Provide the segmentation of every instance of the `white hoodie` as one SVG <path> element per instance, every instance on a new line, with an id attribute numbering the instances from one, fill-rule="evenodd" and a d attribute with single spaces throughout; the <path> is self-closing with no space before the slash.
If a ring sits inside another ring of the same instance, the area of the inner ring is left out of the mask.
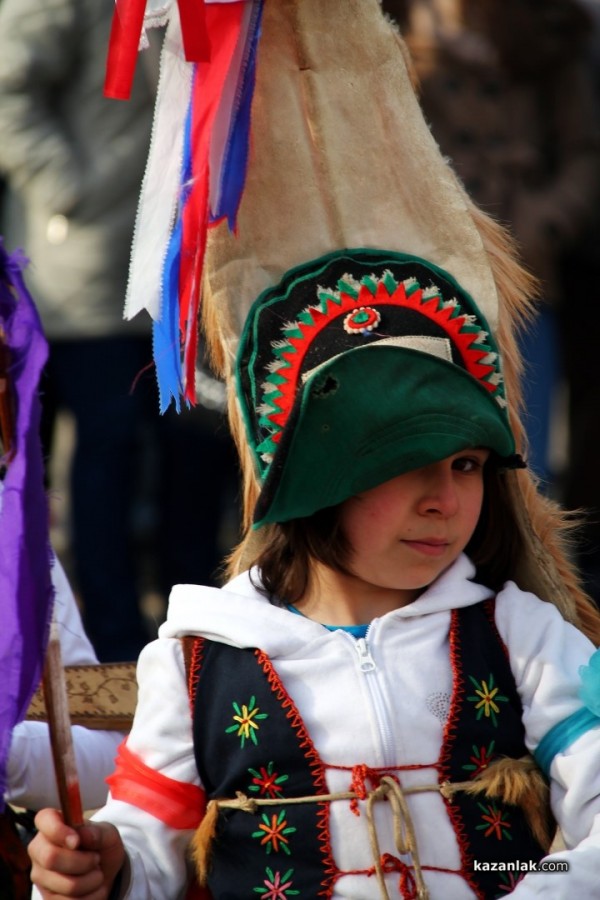
<path id="1" fill-rule="evenodd" d="M 273 606 L 253 586 L 247 572 L 221 590 L 188 585 L 176 585 L 171 594 L 168 616 L 157 641 L 145 648 L 138 664 L 139 704 L 127 747 L 147 765 L 171 779 L 200 786 L 192 745 L 192 726 L 180 636 L 195 634 L 236 647 L 259 647 L 266 652 L 302 717 L 322 761 L 330 765 L 379 767 L 428 763 L 438 760 L 452 684 L 448 639 L 451 610 L 477 603 L 492 595 L 488 589 L 473 582 L 474 566 L 463 555 L 415 602 L 372 621 L 365 641 L 357 641 L 344 631 L 329 631 L 318 623 Z M 496 598 L 496 626 L 509 651 L 510 663 L 522 704 L 527 747 L 532 752 L 551 727 L 580 708 L 578 667 L 587 664 L 595 647 L 562 618 L 554 606 L 522 591 L 509 581 Z M 510 895 L 516 898 L 600 898 L 600 728 L 591 729 L 552 761 L 551 802 L 567 848 L 554 856 L 570 863 L 570 872 L 529 873 Z M 174 900 L 185 893 L 185 850 L 192 832 L 173 830 L 150 814 L 113 798 L 96 816 L 119 826 L 131 860 L 132 879 L 123 895 L 134 900 Z M 460 869 L 459 847 L 441 796 L 434 792 L 409 797 L 422 864 L 453 870 Z M 331 806 L 331 847 L 340 870 L 368 868 L 373 865 L 364 816 L 350 815 L 346 800 Z M 431 899 L 464 900 L 475 895 L 459 874 L 424 871 Z M 332 897 L 359 900 L 380 897 L 375 877 L 348 875 L 337 879 Z M 388 803 L 376 806 L 376 823 L 382 851 L 394 853 Z M 437 782 L 434 768 L 402 773 L 402 786 Z M 327 768 L 327 783 L 332 792 L 349 790 L 350 772 Z M 399 897 L 397 873 L 385 877 L 390 897 Z"/>

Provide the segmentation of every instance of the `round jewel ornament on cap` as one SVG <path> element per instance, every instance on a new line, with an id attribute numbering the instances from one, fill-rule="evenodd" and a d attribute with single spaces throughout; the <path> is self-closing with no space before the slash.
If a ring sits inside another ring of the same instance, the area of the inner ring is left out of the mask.
<path id="1" fill-rule="evenodd" d="M 370 307 L 360 307 L 345 317 L 344 322 L 344 328 L 348 334 L 367 334 L 373 331 L 379 324 L 381 320 L 381 316 L 378 311 Z"/>

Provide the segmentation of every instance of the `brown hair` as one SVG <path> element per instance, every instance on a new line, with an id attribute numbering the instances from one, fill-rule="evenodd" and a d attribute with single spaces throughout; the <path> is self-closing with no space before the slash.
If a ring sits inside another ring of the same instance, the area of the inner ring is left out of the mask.
<path id="1" fill-rule="evenodd" d="M 253 563 L 261 571 L 261 584 L 255 586 L 266 593 L 273 602 L 284 601 L 288 603 L 297 602 L 306 592 L 310 582 L 312 561 L 318 561 L 335 570 L 349 574 L 348 564 L 352 549 L 341 528 L 340 517 L 341 505 L 321 509 L 309 517 L 263 526 L 265 530 L 263 548 Z"/>
<path id="2" fill-rule="evenodd" d="M 499 469 L 492 459 L 484 470 L 484 490 L 482 508 L 476 528 L 465 550 L 477 568 L 477 577 L 480 582 L 495 591 L 499 591 L 507 580 L 514 579 L 522 543 L 519 526 L 510 501 L 507 486 L 508 479 L 514 478 L 514 472 Z"/>

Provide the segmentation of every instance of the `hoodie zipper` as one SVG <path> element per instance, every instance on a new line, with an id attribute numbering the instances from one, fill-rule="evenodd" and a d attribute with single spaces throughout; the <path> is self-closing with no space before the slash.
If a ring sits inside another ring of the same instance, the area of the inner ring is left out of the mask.
<path id="1" fill-rule="evenodd" d="M 396 764 L 396 756 L 392 730 L 392 726 L 388 706 L 385 699 L 378 668 L 372 655 L 368 640 L 370 625 L 365 636 L 357 639 L 347 635 L 353 643 L 358 657 L 359 668 L 365 679 L 381 740 L 383 759 L 383 764 L 390 766 Z"/>

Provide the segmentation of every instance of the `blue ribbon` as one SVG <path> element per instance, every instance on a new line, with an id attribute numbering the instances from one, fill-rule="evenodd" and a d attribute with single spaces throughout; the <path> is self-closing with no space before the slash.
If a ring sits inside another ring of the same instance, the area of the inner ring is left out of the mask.
<path id="1" fill-rule="evenodd" d="M 581 666 L 579 671 L 582 681 L 579 693 L 584 703 L 583 707 L 553 726 L 544 736 L 533 754 L 539 766 L 548 778 L 551 764 L 555 756 L 565 750 L 590 729 L 600 726 L 600 650 L 597 650 L 590 659 L 588 666 Z"/>
<path id="2" fill-rule="evenodd" d="M 192 105 L 191 100 L 186 115 L 183 145 L 183 156 L 180 180 L 181 194 L 175 224 L 171 234 L 162 273 L 161 293 L 162 297 L 160 318 L 153 325 L 153 350 L 158 385 L 160 413 L 164 413 L 173 398 L 178 413 L 180 409 L 180 396 L 183 392 L 183 384 L 179 324 L 180 301 L 179 300 L 181 247 L 183 234 L 183 210 L 191 192 L 192 164 L 191 130 L 192 116 Z"/>

